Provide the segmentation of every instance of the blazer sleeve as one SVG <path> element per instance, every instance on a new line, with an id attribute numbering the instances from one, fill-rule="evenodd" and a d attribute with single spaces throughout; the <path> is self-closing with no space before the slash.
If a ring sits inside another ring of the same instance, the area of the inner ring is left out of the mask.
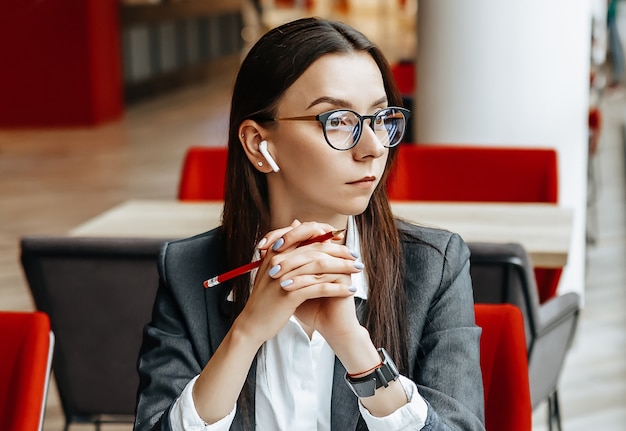
<path id="1" fill-rule="evenodd" d="M 407 270 L 407 293 L 409 320 L 409 351 L 410 377 L 416 384 L 420 393 L 428 404 L 428 416 L 423 430 L 484 430 L 484 403 L 479 351 L 481 329 L 475 325 L 472 287 L 469 269 L 469 249 L 458 235 L 430 229 L 423 236 L 425 243 L 411 246 L 406 256 Z"/>
<path id="2" fill-rule="evenodd" d="M 164 263 L 167 250 L 167 244 L 161 254 L 159 265 L 160 285 L 154 302 L 152 321 L 145 327 L 137 366 L 140 380 L 134 431 L 170 430 L 169 417 L 169 410 L 188 382 L 196 375 L 200 373 L 202 369 L 193 352 L 188 331 L 184 323 L 183 314 L 164 276 Z"/>
<path id="3" fill-rule="evenodd" d="M 204 289 L 201 283 L 221 269 L 222 261 L 217 231 L 211 231 L 192 238 L 166 243 L 162 249 L 158 264 L 160 283 L 154 303 L 151 322 L 145 327 L 137 366 L 140 379 L 134 431 L 171 430 L 168 411 L 190 380 L 200 373 L 227 331 L 230 321 L 220 306 L 224 295 L 223 289 Z"/>

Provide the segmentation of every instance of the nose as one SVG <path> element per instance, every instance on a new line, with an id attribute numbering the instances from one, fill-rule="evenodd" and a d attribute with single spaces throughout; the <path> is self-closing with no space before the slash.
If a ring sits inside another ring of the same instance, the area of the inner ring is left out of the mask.
<path id="1" fill-rule="evenodd" d="M 352 149 L 355 158 L 360 159 L 368 157 L 377 158 L 383 156 L 386 152 L 386 148 L 375 134 L 373 124 L 373 118 L 366 118 L 363 122 L 361 135 L 356 145 Z"/>

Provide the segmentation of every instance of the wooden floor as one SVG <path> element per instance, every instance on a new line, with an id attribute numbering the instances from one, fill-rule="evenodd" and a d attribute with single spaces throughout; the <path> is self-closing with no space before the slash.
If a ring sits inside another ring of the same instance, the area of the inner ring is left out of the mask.
<path id="1" fill-rule="evenodd" d="M 43 234 L 61 234 L 103 211 L 130 198 L 175 198 L 180 166 L 185 149 L 191 145 L 223 145 L 226 140 L 228 100 L 233 75 L 225 74 L 216 77 L 208 84 L 185 90 L 129 109 L 122 120 L 97 128 L 62 130 L 0 131 L 0 309 L 31 310 L 33 305 L 18 262 L 18 240 L 22 235 Z M 590 212 L 596 244 L 589 247 L 585 305 L 575 341 L 562 376 L 560 392 L 564 431 L 625 431 L 626 425 L 626 204 L 622 126 L 626 120 L 626 99 L 614 97 L 603 102 L 605 119 L 599 152 L 594 162 L 597 181 L 597 200 Z M 63 419 L 56 390 L 53 385 L 49 394 L 44 431 L 62 431 Z M 534 413 L 534 430 L 545 430 L 545 410 L 541 408 Z M 129 431 L 132 427 L 125 425 L 103 426 L 103 430 Z M 88 426 L 72 426 L 72 431 L 93 429 Z"/>

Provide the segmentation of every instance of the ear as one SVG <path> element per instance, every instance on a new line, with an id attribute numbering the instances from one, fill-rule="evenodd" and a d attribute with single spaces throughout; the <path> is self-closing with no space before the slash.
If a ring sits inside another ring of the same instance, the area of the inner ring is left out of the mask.
<path id="1" fill-rule="evenodd" d="M 259 144 L 266 139 L 269 134 L 269 132 L 254 120 L 246 119 L 240 124 L 238 131 L 238 137 L 245 153 L 251 164 L 259 171 L 264 173 L 268 173 L 272 171 L 272 167 L 267 162 L 265 157 L 259 150 Z"/>

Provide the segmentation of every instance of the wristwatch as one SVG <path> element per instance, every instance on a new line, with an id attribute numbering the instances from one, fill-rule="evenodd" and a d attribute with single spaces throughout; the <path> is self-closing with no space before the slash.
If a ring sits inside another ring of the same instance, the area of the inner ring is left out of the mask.
<path id="1" fill-rule="evenodd" d="M 397 380 L 399 376 L 399 372 L 395 364 L 383 347 L 377 350 L 381 358 L 381 366 L 377 367 L 373 372 L 361 377 L 350 377 L 346 372 L 345 380 L 354 393 L 359 397 L 370 397 L 374 395 L 376 390 L 383 386 L 385 387 L 389 386 L 389 382 Z"/>

